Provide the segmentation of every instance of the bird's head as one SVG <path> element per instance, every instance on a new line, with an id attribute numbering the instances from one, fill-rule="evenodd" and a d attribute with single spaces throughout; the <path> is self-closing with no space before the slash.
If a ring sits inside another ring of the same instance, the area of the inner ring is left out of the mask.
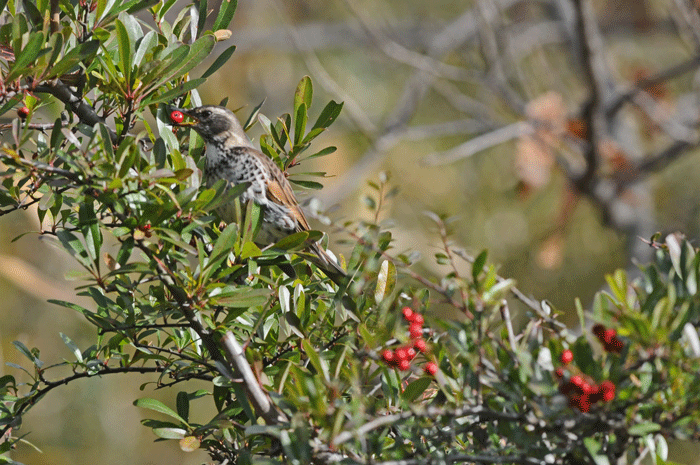
<path id="1" fill-rule="evenodd" d="M 233 112 L 222 106 L 206 105 L 190 109 L 178 109 L 190 119 L 174 124 L 178 126 L 190 127 L 196 131 L 207 142 L 212 142 L 219 141 L 229 145 L 252 146 L 244 131 L 240 123 Z"/>

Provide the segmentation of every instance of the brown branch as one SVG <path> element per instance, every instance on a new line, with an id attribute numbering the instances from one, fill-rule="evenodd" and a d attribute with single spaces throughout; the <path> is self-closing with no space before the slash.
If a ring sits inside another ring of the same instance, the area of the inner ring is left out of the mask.
<path id="1" fill-rule="evenodd" d="M 30 395 L 34 399 L 40 399 L 49 392 L 56 388 L 67 384 L 78 379 L 87 378 L 111 374 L 124 373 L 158 373 L 166 371 L 168 367 L 105 367 L 100 368 L 95 372 L 87 371 L 76 373 L 70 376 L 54 381 L 45 380 L 41 375 L 40 380 L 47 386 L 36 390 Z M 37 402 L 23 402 L 19 408 L 13 414 L 13 418 L 19 418 L 30 408 Z M 14 426 L 14 422 L 11 422 L 0 428 L 0 437 L 4 436 L 6 432 Z"/>
<path id="2" fill-rule="evenodd" d="M 582 175 L 574 180 L 574 185 L 583 192 L 589 192 L 598 167 L 597 150 L 597 143 L 603 135 L 604 130 L 601 112 L 601 106 L 603 102 L 603 85 L 600 67 L 601 53 L 595 29 L 595 17 L 589 0 L 573 0 L 576 13 L 575 31 L 580 49 L 581 62 L 586 80 L 590 88 L 590 97 L 584 108 L 583 115 L 588 129 L 588 144 L 584 152 L 586 167 Z"/>
<path id="3" fill-rule="evenodd" d="M 617 95 L 613 97 L 606 107 L 605 112 L 608 117 L 614 115 L 626 102 L 630 101 L 640 92 L 671 79 L 692 71 L 700 67 L 700 54 L 685 61 L 660 72 L 653 76 L 641 80 L 633 87 L 621 92 Z"/>
<path id="4" fill-rule="evenodd" d="M 106 121 L 97 114 L 94 108 L 73 93 L 67 85 L 63 83 L 60 79 L 56 78 L 39 84 L 34 87 L 35 92 L 51 94 L 66 105 L 79 119 L 83 124 L 92 127 L 99 123 L 103 123 Z M 118 138 L 116 133 L 110 128 L 108 128 L 111 140 L 114 144 Z"/>

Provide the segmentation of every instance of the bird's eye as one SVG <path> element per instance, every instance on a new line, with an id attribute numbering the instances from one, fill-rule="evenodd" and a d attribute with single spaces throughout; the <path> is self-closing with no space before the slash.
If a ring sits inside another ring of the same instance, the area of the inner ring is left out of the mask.
<path id="1" fill-rule="evenodd" d="M 205 119 L 211 116 L 211 111 L 207 110 L 205 110 L 200 113 L 201 118 L 203 118 Z"/>

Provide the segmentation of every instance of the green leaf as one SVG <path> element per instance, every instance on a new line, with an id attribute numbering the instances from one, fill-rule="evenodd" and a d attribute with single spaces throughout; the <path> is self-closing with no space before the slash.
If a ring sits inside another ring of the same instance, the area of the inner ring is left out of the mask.
<path id="1" fill-rule="evenodd" d="M 241 248 L 240 255 L 240 259 L 244 260 L 248 258 L 261 256 L 262 252 L 261 250 L 254 242 L 245 242 Z"/>
<path id="2" fill-rule="evenodd" d="M 340 113 L 342 109 L 344 103 L 336 103 L 335 101 L 331 100 L 322 111 L 312 129 L 323 128 L 327 128 L 336 120 Z"/>
<path id="3" fill-rule="evenodd" d="M 152 428 L 153 433 L 157 436 L 164 439 L 183 439 L 187 432 L 185 429 L 180 428 L 168 427 L 162 428 Z"/>
<path id="4" fill-rule="evenodd" d="M 176 406 L 178 414 L 186 421 L 188 421 L 189 413 L 189 398 L 187 393 L 183 391 L 179 391 L 177 395 L 176 400 Z"/>
<path id="5" fill-rule="evenodd" d="M 305 157 L 306 160 L 319 157 L 322 157 L 333 153 L 338 149 L 334 146 L 329 146 L 319 151 L 314 154 Z"/>
<path id="6" fill-rule="evenodd" d="M 488 253 L 487 250 L 483 250 L 476 258 L 472 266 L 472 276 L 474 283 L 477 283 L 479 275 L 482 273 L 486 262 Z"/>
<path id="7" fill-rule="evenodd" d="M 375 302 L 378 304 L 383 300 L 391 295 L 396 283 L 396 269 L 394 264 L 388 260 L 384 260 L 381 265 L 377 278 L 377 282 L 374 295 Z"/>
<path id="8" fill-rule="evenodd" d="M 252 200 L 247 202 L 246 211 L 244 216 L 243 233 L 242 242 L 253 242 L 261 226 L 262 218 L 262 208 Z"/>
<path id="9" fill-rule="evenodd" d="M 168 416 L 176 420 L 185 425 L 189 426 L 185 420 L 179 415 L 174 411 L 165 405 L 161 402 L 157 400 L 149 398 L 141 398 L 143 399 L 138 399 L 132 404 L 138 407 L 147 409 L 155 411 Z"/>
<path id="10" fill-rule="evenodd" d="M 20 77 L 35 62 L 44 43 L 44 34 L 40 32 L 35 32 L 30 34 L 27 44 L 21 50 L 15 50 L 15 61 L 9 73 L 3 78 L 5 82 L 10 82 Z"/>
<path id="11" fill-rule="evenodd" d="M 294 99 L 294 112 L 296 113 L 301 105 L 304 104 L 307 109 L 311 107 L 313 92 L 313 88 L 311 78 L 307 75 L 302 78 L 297 87 L 295 92 Z"/>
<path id="12" fill-rule="evenodd" d="M 596 437 L 590 436 L 583 439 L 584 445 L 588 451 L 590 456 L 593 460 L 596 465 L 610 465 L 609 458 L 608 460 L 607 456 L 600 453 L 602 447 L 599 440 Z"/>
<path id="13" fill-rule="evenodd" d="M 304 188 L 318 190 L 323 189 L 323 184 L 320 183 L 315 181 L 305 180 L 301 180 L 289 178 L 289 181 L 294 184 Z"/>
<path id="14" fill-rule="evenodd" d="M 294 140 L 294 145 L 295 147 L 300 144 L 304 135 L 307 121 L 308 117 L 306 104 L 302 103 L 295 112 Z"/>
<path id="15" fill-rule="evenodd" d="M 21 353 L 31 361 L 33 362 L 37 359 L 36 358 L 28 348 L 22 342 L 18 341 L 13 341 L 12 343 L 19 352 Z"/>
<path id="16" fill-rule="evenodd" d="M 201 32 L 205 30 L 205 25 L 208 14 L 207 3 L 209 3 L 205 0 L 200 0 L 194 4 L 198 4 L 198 12 L 197 33 L 197 37 L 200 37 Z"/>
<path id="17" fill-rule="evenodd" d="M 227 255 L 233 248 L 238 237 L 238 225 L 235 223 L 230 223 L 221 233 L 214 244 L 214 245 L 210 254 L 210 260 L 216 260 L 221 255 Z"/>
<path id="18" fill-rule="evenodd" d="M 273 248 L 284 250 L 290 250 L 294 249 L 305 244 L 309 237 L 309 232 L 305 231 L 301 231 L 287 236 L 276 243 Z"/>
<path id="19" fill-rule="evenodd" d="M 167 82 L 180 77 L 187 73 L 202 62 L 210 53 L 214 46 L 216 41 L 213 35 L 207 34 L 194 42 L 191 46 L 184 45 L 174 50 L 165 62 L 164 60 L 164 65 L 159 67 L 148 75 L 148 80 L 153 79 L 148 86 L 148 94 L 156 91 Z"/>
<path id="20" fill-rule="evenodd" d="M 651 422 L 646 422 L 634 425 L 629 428 L 628 433 L 632 436 L 643 436 L 652 433 L 657 432 L 661 430 L 661 426 L 659 424 Z"/>
<path id="21" fill-rule="evenodd" d="M 1 106 L 0 107 L 0 115 L 2 115 L 15 106 L 21 102 L 23 98 L 23 93 L 19 93 L 17 94 L 11 98 Z"/>
<path id="22" fill-rule="evenodd" d="M 73 303 L 65 301 L 54 299 L 49 299 L 48 302 L 54 304 L 67 308 L 77 311 L 84 314 L 89 314 L 93 313 L 93 312 L 83 307 Z"/>
<path id="23" fill-rule="evenodd" d="M 315 369 L 317 373 L 321 374 L 326 382 L 330 382 L 328 366 L 325 360 L 320 357 L 318 349 L 311 344 L 309 340 L 305 339 L 302 342 L 303 349 L 309 360 Z"/>
<path id="24" fill-rule="evenodd" d="M 236 9 L 237 5 L 237 0 L 222 0 L 219 6 L 219 12 L 215 21 L 211 29 L 214 31 L 222 29 L 227 29 L 232 19 Z"/>
<path id="25" fill-rule="evenodd" d="M 265 102 L 264 98 L 258 105 L 253 108 L 253 110 L 247 119 L 243 127 L 246 132 L 250 127 L 254 125 L 257 120 L 258 115 L 262 106 Z"/>
<path id="26" fill-rule="evenodd" d="M 135 54 L 134 53 L 133 63 L 135 67 L 139 67 L 143 59 L 147 53 L 152 51 L 156 47 L 158 43 L 158 37 L 155 31 L 149 31 L 146 35 L 139 40 Z"/>
<path id="27" fill-rule="evenodd" d="M 66 346 L 72 351 L 76 358 L 77 362 L 83 362 L 82 352 L 74 342 L 66 335 L 60 332 L 59 334 L 63 341 Z"/>
<path id="28" fill-rule="evenodd" d="M 210 297 L 215 304 L 231 308 L 249 308 L 265 304 L 269 300 L 271 291 L 263 288 L 253 289 L 246 287 L 241 288 L 233 286 L 227 286 L 220 292 L 214 292 L 210 293 Z"/>
<path id="29" fill-rule="evenodd" d="M 296 89 L 294 97 L 294 107 L 295 123 L 294 144 L 295 146 L 299 144 L 303 138 L 308 117 L 308 110 L 310 107 L 312 102 L 313 90 L 312 82 L 309 76 L 304 76 L 299 83 Z"/>
<path id="30" fill-rule="evenodd" d="M 120 67 L 123 73 L 125 82 L 128 89 L 132 89 L 131 71 L 132 73 L 132 63 L 131 58 L 133 55 L 133 46 L 126 28 L 122 21 L 118 19 L 115 22 L 115 28 L 116 30 L 119 48 L 120 63 Z"/>
<path id="31" fill-rule="evenodd" d="M 406 387 L 401 396 L 406 402 L 412 402 L 420 396 L 430 385 L 432 381 L 432 378 L 425 376 L 412 382 Z"/>
<path id="32" fill-rule="evenodd" d="M 181 84 L 172 89 L 166 91 L 160 94 L 153 93 L 153 98 L 144 99 L 142 105 L 152 105 L 164 102 L 170 102 L 179 96 L 196 88 L 207 80 L 203 78 L 198 78 L 182 82 Z"/>
<path id="33" fill-rule="evenodd" d="M 99 49 L 99 41 L 95 40 L 91 40 L 78 45 L 72 49 L 57 63 L 51 68 L 49 75 L 51 77 L 59 77 L 69 71 L 80 62 L 91 62 Z"/>
<path id="34" fill-rule="evenodd" d="M 90 262 L 84 246 L 80 239 L 71 232 L 66 230 L 58 230 L 56 235 L 63 246 L 68 252 L 86 268 L 90 268 Z"/>
<path id="35" fill-rule="evenodd" d="M 236 49 L 236 45 L 232 45 L 221 53 L 214 61 L 206 71 L 202 74 L 201 78 L 207 78 L 222 67 L 229 59 Z"/>

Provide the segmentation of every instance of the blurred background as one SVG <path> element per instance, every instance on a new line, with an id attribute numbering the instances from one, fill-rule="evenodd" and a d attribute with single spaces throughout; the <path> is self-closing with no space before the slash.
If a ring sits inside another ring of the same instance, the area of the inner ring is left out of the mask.
<path id="1" fill-rule="evenodd" d="M 313 119 L 330 99 L 345 102 L 341 117 L 316 144 L 339 147 L 334 154 L 302 164 L 296 171 L 326 171 L 325 189 L 298 193 L 302 201 L 317 197 L 335 222 L 375 218 L 368 206 L 378 195 L 366 182 L 377 182 L 383 172 L 399 193 L 384 204 L 379 219 L 395 234 L 394 252 L 419 251 L 423 258 L 414 269 L 429 276 L 446 272 L 432 257 L 441 249 L 441 237 L 425 210 L 447 217 L 450 241 L 474 255 L 486 248 L 502 276 L 514 278 L 520 290 L 537 299 L 547 299 L 575 326 L 574 299 L 580 297 L 584 307 L 604 284 L 604 275 L 618 268 L 632 269 L 650 259 L 653 249 L 645 243 L 653 234 L 680 231 L 693 239 L 700 231 L 700 184 L 698 116 L 700 49 L 700 4 L 690 0 L 539 0 L 420 1 L 412 0 L 317 1 L 239 0 L 229 39 L 217 45 L 220 51 L 234 44 L 238 47 L 231 60 L 199 89 L 204 103 L 216 104 L 226 98 L 243 120 L 264 99 L 262 113 L 272 119 L 292 109 L 293 92 L 300 79 L 308 73 L 314 81 Z M 198 464 L 208 461 L 204 452 L 185 454 L 173 443 L 154 443 L 155 436 L 138 422 L 145 414 L 130 403 L 138 397 L 156 397 L 172 405 L 176 392 L 154 392 L 150 377 L 124 376 L 121 386 L 96 379 L 77 382 L 48 394 L 54 399 L 29 413 L 22 429 L 43 454 L 23 445 L 12 457 L 27 464 Z M 16 237 L 26 231 L 39 229 L 34 211 L 0 217 L 0 313 L 3 319 L 0 360 L 24 365 L 11 343 L 14 339 L 41 350 L 44 359 L 56 362 L 71 356 L 58 334 L 59 329 L 83 348 L 95 342 L 79 314 L 45 303 L 49 298 L 80 302 L 72 290 L 81 283 L 70 256 L 33 234 Z M 697 453 L 686 444 L 677 444 L 670 458 L 681 463 L 697 463 Z M 333 234 L 335 252 L 350 253 L 341 233 Z M 205 409 L 196 420 L 205 421 L 213 412 Z M 262 133 L 258 125 L 250 133 L 254 140 Z M 3 366 L 2 373 L 19 371 Z"/>

